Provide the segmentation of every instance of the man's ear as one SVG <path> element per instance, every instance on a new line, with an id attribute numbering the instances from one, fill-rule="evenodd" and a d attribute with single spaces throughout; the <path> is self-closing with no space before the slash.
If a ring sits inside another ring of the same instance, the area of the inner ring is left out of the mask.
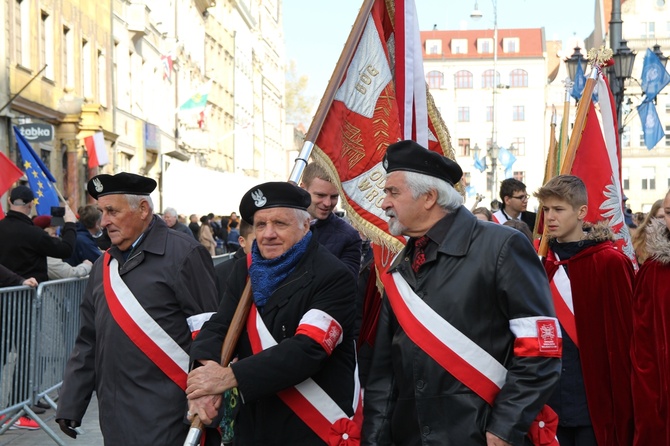
<path id="1" fill-rule="evenodd" d="M 140 213 L 142 220 L 144 220 L 150 215 L 151 211 L 151 209 L 147 200 L 145 199 L 144 199 L 140 201 L 139 208 Z"/>
<path id="2" fill-rule="evenodd" d="M 430 189 L 429 191 L 424 194 L 424 208 L 426 209 L 430 209 L 436 204 L 438 196 L 437 191 L 434 189 Z"/>
<path id="3" fill-rule="evenodd" d="M 577 212 L 578 219 L 580 220 L 584 220 L 588 212 L 588 207 L 587 205 L 583 205 L 581 206 L 580 206 Z"/>

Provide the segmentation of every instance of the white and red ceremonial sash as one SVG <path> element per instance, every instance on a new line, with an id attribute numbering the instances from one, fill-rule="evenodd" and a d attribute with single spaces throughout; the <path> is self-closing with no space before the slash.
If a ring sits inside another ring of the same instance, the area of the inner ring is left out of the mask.
<path id="1" fill-rule="evenodd" d="M 120 276 L 118 269 L 118 261 L 112 257 L 106 251 L 103 266 L 103 284 L 105 297 L 111 313 L 115 321 L 135 345 L 175 383 L 185 391 L 188 372 L 189 356 L 174 340 L 170 335 L 166 333 L 146 311 L 141 305 Z"/>
<path id="2" fill-rule="evenodd" d="M 493 405 L 496 397 L 506 380 L 507 369 L 492 356 L 443 318 L 421 299 L 398 272 L 381 274 L 384 287 L 395 316 L 406 334 L 414 343 L 457 379 L 486 401 L 489 405 Z M 518 356 L 538 356 L 561 357 L 561 349 L 560 328 L 555 318 L 547 317 L 530 317 L 510 320 L 510 329 L 515 336 L 514 353 Z M 558 445 L 555 433 L 558 423 L 557 415 L 548 406 L 544 406 L 531 426 L 528 435 L 535 445 Z"/>
<path id="3" fill-rule="evenodd" d="M 557 317 L 563 328 L 570 337 L 577 347 L 579 347 L 575 318 L 574 313 L 574 309 L 571 286 L 570 280 L 563 266 L 559 264 L 553 276 L 550 281 L 550 287 Z M 553 251 L 552 254 L 557 261 L 561 261 Z"/>
<path id="4" fill-rule="evenodd" d="M 329 445 L 345 446 L 349 445 L 354 446 L 360 444 L 360 436 L 361 420 L 359 416 L 360 386 L 358 382 L 357 374 L 355 374 L 355 390 L 352 404 L 355 414 L 351 419 L 324 390 L 310 378 L 293 387 L 280 391 L 277 395 L 303 422 L 325 442 Z M 270 333 L 257 310 L 256 305 L 252 304 L 247 323 L 247 331 L 254 354 L 278 344 Z M 326 340 L 326 351 L 338 343 L 336 338 L 341 339 L 341 328 L 338 333 L 329 320 L 325 325 L 314 319 L 326 320 L 317 316 L 306 325 L 302 320 L 298 332 L 302 329 L 304 334 L 313 338 L 308 332 L 322 332 L 321 338 Z M 311 328 L 304 327 L 312 324 Z"/>

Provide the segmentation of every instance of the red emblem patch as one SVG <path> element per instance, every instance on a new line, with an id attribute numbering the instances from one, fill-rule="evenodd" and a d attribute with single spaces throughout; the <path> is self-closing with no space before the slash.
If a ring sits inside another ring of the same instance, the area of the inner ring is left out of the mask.
<path id="1" fill-rule="evenodd" d="M 558 329 L 555 320 L 548 319 L 550 320 L 539 320 L 536 322 L 537 328 L 539 348 L 540 352 L 552 352 L 559 351 Z"/>
<path id="2" fill-rule="evenodd" d="M 338 323 L 332 319 L 326 331 L 323 343 L 327 346 L 331 353 L 337 345 L 340 337 L 342 333 L 342 330 Z"/>

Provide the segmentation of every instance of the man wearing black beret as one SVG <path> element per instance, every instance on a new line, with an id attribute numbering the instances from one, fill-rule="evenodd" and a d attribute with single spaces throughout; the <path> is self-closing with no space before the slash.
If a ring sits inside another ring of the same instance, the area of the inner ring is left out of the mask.
<path id="1" fill-rule="evenodd" d="M 463 174 L 455 162 L 412 141 L 401 141 L 388 147 L 383 163 L 387 173 L 382 209 L 387 213 L 390 234 L 409 236 L 407 244 L 382 277 L 386 292 L 379 318 L 374 355 L 365 391 L 363 445 L 414 445 L 425 444 L 501 446 L 527 444 L 529 429 L 536 437 L 556 419 L 544 406 L 560 374 L 561 339 L 546 276 L 532 247 L 519 231 L 477 220 L 462 204 L 462 196 L 453 188 Z"/>
<path id="2" fill-rule="evenodd" d="M 101 226 L 107 230 L 113 246 L 94 263 L 81 307 L 81 327 L 64 375 L 56 418 L 62 431 L 74 438 L 93 391 L 97 394 L 100 416 L 100 425 L 105 444 L 124 445 L 182 445 L 190 428 L 184 419 L 186 382 L 189 364 L 188 354 L 193 337 L 217 307 L 217 301 L 212 260 L 204 247 L 190 236 L 170 230 L 164 221 L 153 214 L 153 205 L 150 195 L 157 185 L 153 179 L 125 172 L 114 175 L 97 175 L 86 184 L 89 194 L 96 199 L 102 214 Z M 215 429 L 208 429 L 207 445 L 220 444 L 220 437 Z"/>
<path id="3" fill-rule="evenodd" d="M 237 262 L 229 279 L 219 310 L 204 326 L 191 349 L 191 360 L 199 366 L 190 372 L 188 380 L 189 411 L 207 424 L 216 416 L 223 392 L 237 386 L 241 401 L 234 427 L 234 445 L 303 445 L 356 444 L 360 436 L 360 419 L 354 415 L 359 404 L 359 390 L 356 379 L 353 328 L 355 313 L 355 283 L 348 268 L 314 238 L 310 229 L 310 216 L 307 210 L 311 202 L 309 193 L 290 183 L 270 182 L 254 187 L 243 196 L 239 207 L 242 218 L 253 225 L 255 237 L 247 262 Z M 219 365 L 221 346 L 248 278 L 251 283 L 253 302 L 250 314 L 237 346 L 237 361 L 224 368 Z"/>

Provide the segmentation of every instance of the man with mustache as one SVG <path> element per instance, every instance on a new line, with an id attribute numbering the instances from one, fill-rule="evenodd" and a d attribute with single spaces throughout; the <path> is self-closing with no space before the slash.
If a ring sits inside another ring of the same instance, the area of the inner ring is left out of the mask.
<path id="1" fill-rule="evenodd" d="M 409 236 L 408 243 L 381 277 L 385 290 L 371 367 L 366 385 L 362 445 L 475 445 L 498 446 L 526 444 L 529 429 L 537 438 L 552 420 L 551 413 L 543 408 L 559 376 L 561 347 L 560 331 L 555 317 L 546 275 L 531 245 L 520 232 L 510 228 L 479 221 L 462 204 L 463 198 L 454 188 L 462 176 L 462 170 L 454 161 L 424 148 L 412 140 L 389 145 L 383 164 L 387 172 L 383 204 L 391 234 Z M 534 421 L 542 409 L 542 416 Z"/>

